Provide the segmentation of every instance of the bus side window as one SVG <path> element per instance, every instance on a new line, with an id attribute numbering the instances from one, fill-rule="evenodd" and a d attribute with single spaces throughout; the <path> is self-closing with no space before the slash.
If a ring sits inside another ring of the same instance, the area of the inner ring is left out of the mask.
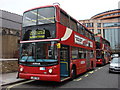
<path id="1" fill-rule="evenodd" d="M 64 25 L 65 26 L 70 28 L 70 22 L 69 24 L 70 20 L 69 22 L 69 16 L 63 12 L 61 10 L 60 12 L 60 23 Z"/>
<path id="2" fill-rule="evenodd" d="M 95 38 L 94 34 L 90 35 L 92 36 L 92 40 L 96 41 L 95 40 Z"/>
<path id="3" fill-rule="evenodd" d="M 78 54 L 80 59 L 82 59 L 86 58 L 86 50 L 82 48 L 79 48 Z"/>
<path id="4" fill-rule="evenodd" d="M 76 47 L 72 47 L 72 59 L 78 59 L 78 48 Z"/>
<path id="5" fill-rule="evenodd" d="M 86 53 L 87 53 L 86 49 L 83 49 L 84 57 L 85 59 L 86 57 Z"/>
<path id="6" fill-rule="evenodd" d="M 90 50 L 90 58 L 94 58 L 94 54 L 93 50 Z"/>
<path id="7" fill-rule="evenodd" d="M 85 28 L 85 36 L 89 38 L 87 30 Z"/>
<path id="8" fill-rule="evenodd" d="M 88 38 L 91 39 L 90 35 L 91 35 L 89 31 L 88 33 Z"/>
<path id="9" fill-rule="evenodd" d="M 90 39 L 94 40 L 92 38 L 92 34 L 90 33 L 89 32 L 90 36 Z"/>
<path id="10" fill-rule="evenodd" d="M 78 22 L 78 33 L 82 34 L 80 33 L 82 33 L 82 29 L 80 24 Z"/>
<path id="11" fill-rule="evenodd" d="M 82 29 L 82 35 L 86 36 L 85 28 L 83 26 Z"/>
<path id="12" fill-rule="evenodd" d="M 70 19 L 70 28 L 75 31 L 77 31 L 77 22 L 71 18 Z"/>
<path id="13" fill-rule="evenodd" d="M 84 27 L 78 23 L 78 33 L 79 33 L 83 35 L 85 35 Z"/>
<path id="14" fill-rule="evenodd" d="M 80 59 L 84 58 L 82 48 L 79 48 L 78 54 Z"/>

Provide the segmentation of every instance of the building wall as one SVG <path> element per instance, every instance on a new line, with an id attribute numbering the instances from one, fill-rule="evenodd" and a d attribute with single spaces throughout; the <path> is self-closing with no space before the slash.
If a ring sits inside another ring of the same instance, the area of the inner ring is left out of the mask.
<path id="1" fill-rule="evenodd" d="M 22 16 L 9 12 L 1 10 L 0 11 L 0 73 L 4 73 L 13 72 L 18 70 L 18 59 L 15 58 L 18 58 L 18 47 L 19 49 L 18 41 L 20 38 L 20 33 L 22 22 Z"/>
<path id="2" fill-rule="evenodd" d="M 17 36 L 9 35 L 4 35 L 1 37 L 5 40 L 2 40 L 2 55 L 3 53 L 2 58 L 15 58 L 16 57 L 15 54 L 17 50 L 18 52 L 18 37 Z"/>
<path id="3" fill-rule="evenodd" d="M 0 47 L 1 45 L 0 51 L 3 51 L 1 52 L 0 52 L 1 54 L 0 53 L 1 57 L 0 58 L 16 58 L 19 56 L 17 55 L 18 49 L 18 41 L 20 38 L 20 33 L 22 22 L 22 16 L 9 12 L 1 10 L 0 11 L 1 15 L 0 16 L 0 22 L 1 20 L 0 27 L 0 33 L 1 43 Z"/>

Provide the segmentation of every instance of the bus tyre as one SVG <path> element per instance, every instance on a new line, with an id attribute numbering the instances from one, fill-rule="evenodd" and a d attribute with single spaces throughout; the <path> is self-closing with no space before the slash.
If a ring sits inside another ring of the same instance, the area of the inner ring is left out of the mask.
<path id="1" fill-rule="evenodd" d="M 71 80 L 73 80 L 76 76 L 76 70 L 74 66 L 71 71 L 71 76 L 72 74 Z"/>
<path id="2" fill-rule="evenodd" d="M 103 67 L 105 64 L 105 60 L 103 60 L 102 65 Z"/>
<path id="3" fill-rule="evenodd" d="M 95 69 L 93 60 L 91 63 L 91 70 L 94 70 Z"/>

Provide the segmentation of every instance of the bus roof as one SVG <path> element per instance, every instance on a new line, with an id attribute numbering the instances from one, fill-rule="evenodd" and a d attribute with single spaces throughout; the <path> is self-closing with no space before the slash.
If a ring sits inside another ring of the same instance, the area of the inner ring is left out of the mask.
<path id="1" fill-rule="evenodd" d="M 96 37 L 100 37 L 100 39 L 102 39 L 106 41 L 106 42 L 110 44 L 110 42 L 101 36 L 94 36 Z"/>
<path id="2" fill-rule="evenodd" d="M 82 24 L 77 20 L 70 15 L 58 5 L 45 5 L 47 6 L 42 6 L 30 9 L 25 11 L 24 13 L 32 10 L 41 8 L 50 7 L 57 7 L 62 11 L 69 16 L 74 20 L 81 25 L 86 29 L 87 29 L 87 31 L 93 34 L 95 34 L 87 28 L 87 27 Z"/>
<path id="3" fill-rule="evenodd" d="M 24 11 L 24 13 L 32 10 L 41 8 L 50 7 L 55 7 L 59 5 L 45 5 L 47 6 L 42 6 L 34 8 Z"/>

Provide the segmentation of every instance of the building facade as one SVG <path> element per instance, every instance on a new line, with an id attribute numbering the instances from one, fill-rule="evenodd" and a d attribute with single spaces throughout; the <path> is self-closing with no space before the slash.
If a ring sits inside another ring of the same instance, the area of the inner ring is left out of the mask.
<path id="1" fill-rule="evenodd" d="M 89 19 L 85 20 L 79 20 L 82 24 L 86 26 L 90 31 L 94 32 L 95 35 L 98 35 L 103 37 L 109 41 L 111 45 L 112 53 L 120 53 L 120 34 L 119 36 L 120 32 L 120 9 L 114 9 L 116 10 L 111 10 L 104 12 L 98 14 L 94 16 Z"/>
<path id="2" fill-rule="evenodd" d="M 22 16 L 12 13 L 6 11 L 0 10 L 0 39 L 1 37 L 0 44 L 1 44 L 0 46 L 0 50 L 1 52 L 0 53 L 1 57 L 0 58 L 14 58 L 18 57 L 17 53 L 18 49 L 18 42 L 20 34 L 21 27 L 22 23 Z"/>

